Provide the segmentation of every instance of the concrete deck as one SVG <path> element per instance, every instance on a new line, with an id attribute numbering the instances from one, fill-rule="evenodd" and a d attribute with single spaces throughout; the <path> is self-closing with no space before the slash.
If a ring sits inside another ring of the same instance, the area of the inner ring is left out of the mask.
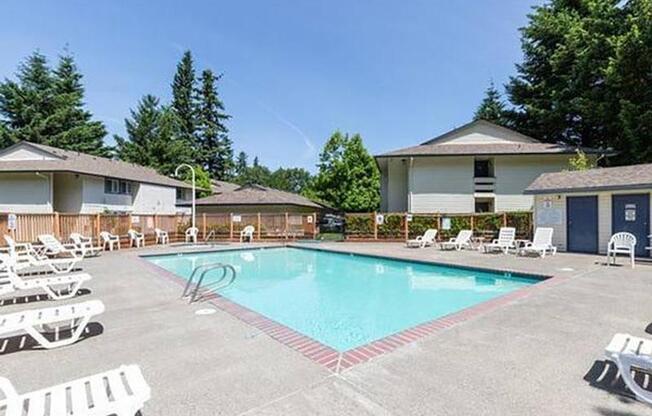
<path id="1" fill-rule="evenodd" d="M 603 257 L 563 254 L 542 259 L 463 252 L 443 252 L 433 249 L 407 249 L 397 243 L 322 243 L 318 247 L 357 252 L 568 277 L 500 307 L 339 373 L 335 374 L 225 312 L 199 317 L 193 312 L 208 305 L 190 305 L 179 299 L 180 287 L 143 263 L 138 254 L 151 253 L 161 249 L 105 253 L 99 258 L 85 260 L 81 267 L 94 276 L 87 291 L 74 301 L 101 299 L 107 307 L 85 339 L 74 345 L 49 351 L 19 347 L 18 342 L 0 357 L 0 376 L 9 378 L 21 393 L 130 363 L 139 364 L 152 389 L 152 398 L 144 408 L 143 415 L 305 415 L 309 414 L 432 415 L 652 415 L 652 408 L 628 398 L 612 367 L 602 361 L 603 348 L 616 331 L 651 337 L 644 332 L 652 320 L 652 265 L 642 265 L 634 270 L 624 267 L 605 267 Z M 50 300 L 0 306 L 0 313 L 54 305 Z"/>

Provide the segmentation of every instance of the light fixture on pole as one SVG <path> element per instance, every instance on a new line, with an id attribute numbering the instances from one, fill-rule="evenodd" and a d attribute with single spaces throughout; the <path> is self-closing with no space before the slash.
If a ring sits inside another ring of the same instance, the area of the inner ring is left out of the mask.
<path id="1" fill-rule="evenodd" d="M 195 180 L 195 170 L 191 165 L 183 163 L 178 166 L 175 171 L 175 176 L 179 177 L 179 169 L 185 167 L 189 168 L 192 174 L 192 227 L 196 229 L 196 223 L 195 218 L 196 214 L 195 207 L 196 189 Z"/>

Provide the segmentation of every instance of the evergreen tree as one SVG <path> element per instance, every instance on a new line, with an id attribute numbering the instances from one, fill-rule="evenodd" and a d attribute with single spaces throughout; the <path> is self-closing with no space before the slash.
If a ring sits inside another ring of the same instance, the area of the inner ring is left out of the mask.
<path id="1" fill-rule="evenodd" d="M 236 178 L 244 174 L 248 167 L 248 163 L 247 161 L 248 157 L 247 155 L 244 151 L 240 151 L 238 155 L 235 164 L 235 172 Z"/>
<path id="2" fill-rule="evenodd" d="M 200 80 L 201 85 L 198 94 L 199 98 L 198 127 L 199 133 L 198 160 L 214 179 L 229 180 L 233 174 L 233 154 L 232 143 L 228 136 L 228 130 L 223 123 L 231 117 L 224 113 L 224 106 L 217 93 L 216 83 L 220 77 L 216 77 L 211 70 L 203 70 Z"/>
<path id="3" fill-rule="evenodd" d="M 255 156 L 253 160 L 252 167 L 259 167 L 259 160 L 258 156 Z"/>
<path id="4" fill-rule="evenodd" d="M 179 121 L 175 111 L 169 107 L 161 106 L 158 98 L 151 95 L 145 95 L 141 100 L 135 110 L 131 110 L 131 118 L 125 120 L 127 139 L 115 135 L 116 147 L 116 155 L 122 160 L 154 168 L 162 174 L 171 175 L 180 163 L 192 163 L 192 151 L 185 141 L 178 138 L 181 130 Z"/>
<path id="5" fill-rule="evenodd" d="M 474 120 L 483 120 L 507 127 L 509 124 L 506 118 L 506 113 L 505 104 L 502 100 L 500 92 L 496 88 L 492 80 L 485 92 L 485 96 L 474 114 Z"/>
<path id="6" fill-rule="evenodd" d="M 309 194 L 341 210 L 352 212 L 368 212 L 378 209 L 380 202 L 380 175 L 375 161 L 365 148 L 361 137 L 357 134 L 351 137 L 338 131 L 334 133 L 326 143 L 320 156 L 319 171 L 314 181 L 314 187 Z"/>
<path id="7" fill-rule="evenodd" d="M 172 85 L 172 107 L 176 113 L 179 121 L 180 129 L 180 138 L 192 146 L 196 146 L 197 142 L 197 105 L 195 93 L 195 72 L 193 60 L 190 50 L 184 52 L 182 59 L 178 64 Z"/>

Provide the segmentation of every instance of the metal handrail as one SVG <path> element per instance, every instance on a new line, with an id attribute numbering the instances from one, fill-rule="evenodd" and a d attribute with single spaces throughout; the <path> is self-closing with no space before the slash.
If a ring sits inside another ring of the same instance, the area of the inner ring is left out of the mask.
<path id="1" fill-rule="evenodd" d="M 211 230 L 208 235 L 204 238 L 205 243 L 209 242 L 209 241 L 215 234 L 215 230 Z"/>
<path id="2" fill-rule="evenodd" d="M 205 276 L 209 271 L 214 270 L 220 268 L 223 270 L 222 276 L 217 280 L 203 287 L 204 291 L 210 291 L 208 290 L 217 291 L 224 288 L 229 286 L 235 281 L 236 275 L 236 270 L 232 265 L 228 264 L 221 264 L 223 265 L 205 269 L 200 276 L 195 287 L 195 289 L 188 303 L 192 303 L 201 299 L 201 296 L 198 297 L 199 290 L 202 286 L 202 283 Z M 231 276 L 230 280 L 226 283 L 220 286 L 220 285 L 225 278 L 227 274 L 227 270 L 231 270 Z"/>
<path id="3" fill-rule="evenodd" d="M 224 263 L 210 263 L 206 264 L 203 264 L 195 267 L 191 273 L 183 292 L 181 298 L 185 297 L 189 295 L 189 290 L 195 276 L 198 271 L 205 268 L 216 268 L 220 267 L 224 265 Z"/>

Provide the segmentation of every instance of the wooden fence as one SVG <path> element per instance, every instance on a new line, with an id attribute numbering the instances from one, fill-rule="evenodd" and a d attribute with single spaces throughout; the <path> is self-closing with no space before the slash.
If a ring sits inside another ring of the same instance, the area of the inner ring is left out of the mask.
<path id="1" fill-rule="evenodd" d="M 438 229 L 438 240 L 447 239 L 456 235 L 461 229 L 471 229 L 476 237 L 494 238 L 501 227 L 511 226 L 516 228 L 517 238 L 530 239 L 533 232 L 533 216 L 531 212 L 480 213 L 474 214 L 443 214 L 439 213 L 425 214 L 393 213 L 375 213 L 345 214 L 345 236 L 347 240 L 362 241 L 375 240 L 396 241 L 403 241 L 421 235 L 429 228 Z"/>
<path id="2" fill-rule="evenodd" d="M 186 228 L 191 226 L 192 220 L 190 215 L 147 215 L 127 214 L 123 215 L 101 214 L 70 214 L 57 212 L 45 214 L 16 214 L 15 228 L 9 229 L 9 214 L 0 212 L 0 235 L 8 234 L 20 242 L 36 242 L 39 234 L 51 234 L 64 241 L 68 240 L 69 235 L 76 232 L 99 241 L 99 232 L 104 231 L 121 236 L 123 243 L 128 243 L 127 230 L 133 229 L 144 233 L 147 245 L 155 242 L 155 227 L 168 232 L 171 241 L 183 241 Z M 221 214 L 197 214 L 196 225 L 199 230 L 199 239 L 204 240 L 208 237 L 213 240 L 238 240 L 241 230 L 248 225 L 252 225 L 256 228 L 255 240 L 282 240 L 315 238 L 318 232 L 317 221 L 317 214 L 281 213 L 262 213 L 235 215 L 227 213 Z M 5 244 L 2 239 L 0 245 Z"/>

